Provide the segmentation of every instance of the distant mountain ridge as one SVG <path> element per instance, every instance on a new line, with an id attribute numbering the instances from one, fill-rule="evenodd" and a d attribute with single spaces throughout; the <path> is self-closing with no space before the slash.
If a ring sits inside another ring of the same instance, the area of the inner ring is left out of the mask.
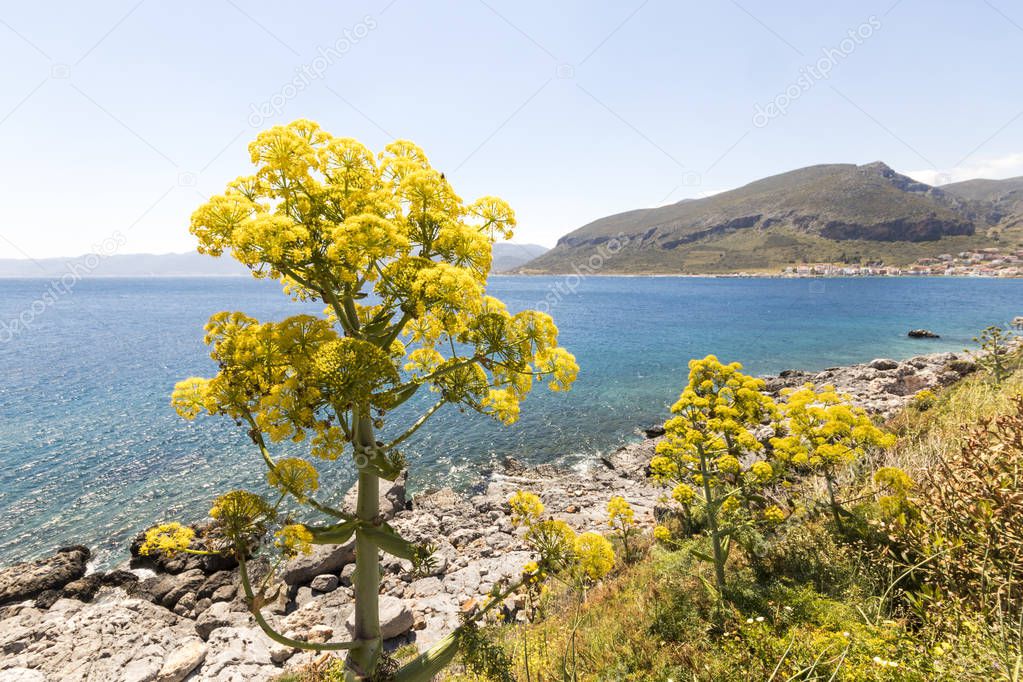
<path id="1" fill-rule="evenodd" d="M 231 257 L 214 258 L 194 252 L 160 254 L 119 254 L 104 256 L 88 254 L 77 257 L 33 259 L 0 259 L 0 277 L 15 278 L 59 278 L 69 274 L 76 277 L 167 277 L 190 276 L 249 276 L 249 270 Z M 503 272 L 516 268 L 546 252 L 547 247 L 531 244 L 498 243 L 493 246 L 493 272 Z"/>
<path id="2" fill-rule="evenodd" d="M 616 239 L 626 245 L 602 263 L 602 272 L 703 273 L 768 270 L 802 262 L 879 262 L 901 264 L 945 252 L 1023 242 L 1023 177 L 1006 180 L 974 180 L 935 187 L 900 174 L 880 161 L 864 165 L 834 164 L 811 166 L 765 178 L 706 198 L 684 200 L 668 206 L 630 211 L 598 219 L 560 238 L 555 248 L 520 268 L 520 272 L 571 272 L 573 263 L 583 262 L 598 249 Z"/>

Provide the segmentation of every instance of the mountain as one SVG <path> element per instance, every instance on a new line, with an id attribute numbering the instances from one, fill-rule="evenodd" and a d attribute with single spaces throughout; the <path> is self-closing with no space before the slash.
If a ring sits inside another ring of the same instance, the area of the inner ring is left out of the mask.
<path id="1" fill-rule="evenodd" d="M 65 275 L 111 277 L 182 276 L 249 276 L 249 270 L 231 258 L 214 258 L 194 252 L 186 253 L 154 254 L 123 254 L 100 257 L 89 254 L 73 258 L 17 259 L 0 259 L 0 277 L 18 277 L 55 279 Z M 493 272 L 504 272 L 516 268 L 548 251 L 546 247 L 531 244 L 498 243 L 493 246 Z"/>
<path id="2" fill-rule="evenodd" d="M 249 276 L 249 270 L 231 258 L 213 258 L 193 252 L 188 253 L 154 254 L 117 254 L 102 257 L 90 254 L 72 258 L 20 259 L 0 259 L 0 277 L 26 277 L 57 278 L 70 274 L 80 277 L 90 276 L 109 277 L 181 276 Z"/>
<path id="3" fill-rule="evenodd" d="M 499 243 L 493 244 L 492 253 L 493 260 L 491 270 L 496 273 L 511 271 L 542 255 L 548 251 L 547 247 L 533 244 Z"/>
<path id="4" fill-rule="evenodd" d="M 569 272 L 599 253 L 602 273 L 711 273 L 776 270 L 788 265 L 806 262 L 827 262 L 908 264 L 922 257 L 983 247 L 1023 244 L 1023 177 L 1006 180 L 976 180 L 934 187 L 899 174 L 882 162 L 863 165 L 833 164 L 812 166 L 776 175 L 702 199 L 691 199 L 658 208 L 634 210 L 598 219 L 562 237 L 553 249 L 517 270 L 526 273 Z"/>

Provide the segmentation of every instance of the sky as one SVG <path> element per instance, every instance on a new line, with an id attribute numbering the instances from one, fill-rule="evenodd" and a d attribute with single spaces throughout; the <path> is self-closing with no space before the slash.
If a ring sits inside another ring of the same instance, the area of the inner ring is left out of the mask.
<path id="1" fill-rule="evenodd" d="M 776 173 L 818 163 L 882 161 L 932 185 L 970 178 L 1023 176 L 1023 91 L 1019 86 L 1023 4 L 1009 0 L 860 0 L 849 2 L 623 0 L 612 2 L 501 0 L 358 0 L 314 3 L 243 0 L 124 0 L 83 3 L 29 3 L 1 0 L 0 15 L 0 258 L 35 258 L 100 253 L 183 252 L 195 248 L 187 229 L 190 213 L 234 177 L 251 172 L 246 146 L 260 129 L 299 118 L 313 119 L 334 135 L 355 137 L 376 151 L 397 137 L 417 142 L 465 200 L 492 193 L 514 206 L 520 223 L 514 241 L 552 246 L 560 236 L 603 215 L 713 194 Z"/>

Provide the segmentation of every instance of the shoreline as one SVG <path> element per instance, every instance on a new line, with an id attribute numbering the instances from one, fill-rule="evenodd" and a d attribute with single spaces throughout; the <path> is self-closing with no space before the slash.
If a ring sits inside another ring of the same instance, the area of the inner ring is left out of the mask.
<path id="1" fill-rule="evenodd" d="M 237 574 L 229 560 L 188 555 L 142 561 L 135 542 L 131 568 L 89 573 L 87 548 L 63 549 L 51 558 L 0 570 L 0 649 L 13 653 L 0 660 L 0 671 L 41 671 L 68 679 L 65 670 L 52 667 L 73 658 L 116 670 L 138 665 L 159 679 L 170 664 L 187 669 L 181 677 L 208 682 L 232 679 L 270 680 L 289 666 L 310 662 L 316 656 L 275 644 L 259 631 L 239 595 Z M 382 511 L 399 533 L 415 542 L 434 543 L 436 564 L 425 578 L 409 574 L 410 563 L 386 556 L 383 563 L 382 620 L 389 649 L 408 644 L 424 650 L 457 625 L 462 614 L 478 605 L 497 581 L 517 576 L 531 555 L 511 521 L 505 501 L 518 488 L 537 492 L 549 513 L 579 531 L 607 531 L 606 504 L 612 496 L 622 495 L 633 507 L 639 527 L 650 528 L 664 491 L 647 479 L 645 469 L 657 440 L 656 429 L 648 429 L 648 436 L 570 470 L 550 464 L 528 466 L 510 459 L 489 474 L 478 492 L 462 494 L 446 487 L 429 490 L 407 499 L 404 478 L 381 489 Z M 352 599 L 353 544 L 314 547 L 312 552 L 288 561 L 280 575 L 278 599 L 267 610 L 267 617 L 281 631 L 312 642 L 346 638 Z M 831 383 L 865 409 L 886 419 L 894 414 L 920 390 L 953 384 L 976 369 L 966 353 L 931 353 L 898 361 L 886 358 L 814 372 L 788 370 L 765 379 L 770 394 L 806 382 Z M 103 635 L 104 622 L 123 623 L 122 642 L 114 646 Z M 523 604 L 512 597 L 506 605 L 509 618 L 516 618 Z M 59 625 L 73 616 L 79 625 L 74 637 Z M 140 637 L 154 641 L 141 660 Z"/>

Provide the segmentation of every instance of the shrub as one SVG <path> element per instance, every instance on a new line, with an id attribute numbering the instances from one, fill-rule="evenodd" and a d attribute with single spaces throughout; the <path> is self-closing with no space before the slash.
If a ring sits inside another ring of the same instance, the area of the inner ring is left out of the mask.
<path id="1" fill-rule="evenodd" d="M 928 389 L 924 389 L 915 394 L 910 404 L 913 408 L 921 412 L 927 411 L 933 407 L 937 401 L 937 395 L 932 391 Z"/>
<path id="2" fill-rule="evenodd" d="M 763 556 L 755 558 L 753 566 L 761 583 L 779 579 L 791 584 L 811 584 L 817 592 L 833 596 L 841 596 L 853 582 L 856 574 L 856 565 L 854 557 L 849 547 L 838 542 L 824 524 L 815 520 L 808 520 L 801 523 L 791 524 L 771 542 Z"/>
<path id="3" fill-rule="evenodd" d="M 1016 396 L 1011 413 L 985 419 L 968 432 L 963 446 L 921 477 L 918 503 L 922 521 L 913 527 L 915 546 L 921 558 L 931 558 L 919 569 L 926 577 L 926 582 L 937 590 L 930 593 L 931 601 L 949 598 L 964 602 L 990 615 L 998 613 L 1019 614 L 1023 605 L 1023 396 Z"/>

